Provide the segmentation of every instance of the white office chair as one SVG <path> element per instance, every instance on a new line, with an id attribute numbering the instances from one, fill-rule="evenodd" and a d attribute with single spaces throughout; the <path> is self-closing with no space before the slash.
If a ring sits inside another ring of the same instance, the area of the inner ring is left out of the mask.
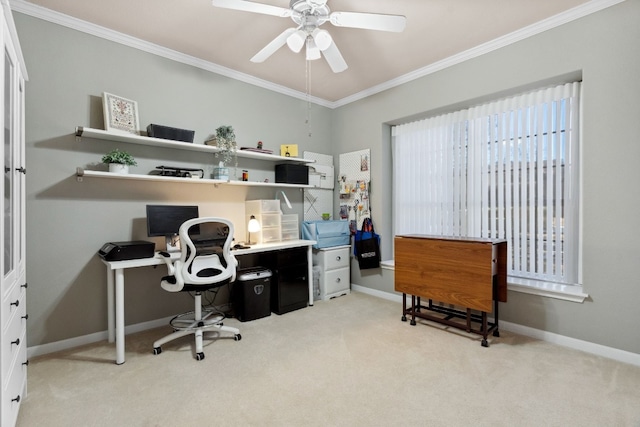
<path id="1" fill-rule="evenodd" d="M 203 331 L 233 332 L 235 341 L 240 341 L 241 336 L 237 328 L 222 325 L 224 315 L 212 310 L 204 310 L 201 304 L 201 292 L 222 286 L 235 280 L 237 261 L 231 251 L 231 247 L 234 231 L 233 224 L 226 219 L 210 217 L 203 217 L 189 220 L 183 223 L 179 230 L 181 250 L 180 258 L 172 261 L 168 253 L 162 253 L 169 271 L 169 276 L 162 277 L 161 284 L 162 288 L 170 292 L 178 292 L 182 291 L 195 292 L 195 311 L 181 314 L 173 318 L 170 323 L 174 329 L 173 333 L 154 342 L 153 353 L 157 355 L 162 352 L 161 346 L 165 343 L 190 334 L 195 334 L 196 360 L 202 360 L 205 356 L 203 352 Z M 203 252 L 198 252 L 191 236 L 204 232 L 205 227 L 208 242 L 217 242 L 216 249 Z"/>

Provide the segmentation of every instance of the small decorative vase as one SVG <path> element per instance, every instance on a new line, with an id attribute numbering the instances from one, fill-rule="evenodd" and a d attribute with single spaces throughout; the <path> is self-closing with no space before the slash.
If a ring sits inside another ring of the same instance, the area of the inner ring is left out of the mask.
<path id="1" fill-rule="evenodd" d="M 114 163 L 110 163 L 109 166 L 109 172 L 123 174 L 128 174 L 129 170 L 129 166 L 124 164 Z"/>
<path id="2" fill-rule="evenodd" d="M 213 177 L 213 179 L 223 180 L 228 181 L 229 179 L 229 170 L 224 164 L 222 161 L 220 161 L 218 167 L 214 168 Z"/>

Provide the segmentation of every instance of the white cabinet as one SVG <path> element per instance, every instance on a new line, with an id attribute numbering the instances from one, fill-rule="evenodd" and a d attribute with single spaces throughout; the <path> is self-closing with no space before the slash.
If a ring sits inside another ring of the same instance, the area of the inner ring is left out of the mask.
<path id="1" fill-rule="evenodd" d="M 350 294 L 350 245 L 339 246 L 313 250 L 313 265 L 319 267 L 319 271 L 320 299 L 325 300 L 335 297 Z"/>
<path id="2" fill-rule="evenodd" d="M 4 184 L 0 186 L 2 219 L 0 227 L 0 239 L 3 243 L 0 270 L 2 271 L 0 316 L 1 322 L 0 352 L 1 384 L 0 389 L 1 411 L 1 420 L 0 425 L 9 427 L 15 425 L 21 401 L 24 399 L 26 390 L 26 316 L 25 229 L 25 177 L 26 173 L 24 139 L 24 88 L 26 77 L 26 71 L 15 29 L 8 0 L 1 0 L 0 39 L 4 48 L 4 60 L 0 70 L 2 82 L 2 99 L 3 147 L 0 156 L 4 165 Z"/>

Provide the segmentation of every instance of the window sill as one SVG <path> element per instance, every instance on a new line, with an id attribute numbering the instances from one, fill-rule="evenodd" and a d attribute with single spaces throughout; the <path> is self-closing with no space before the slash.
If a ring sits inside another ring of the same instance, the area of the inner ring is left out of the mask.
<path id="1" fill-rule="evenodd" d="M 555 283 L 538 281 L 508 277 L 508 290 L 511 291 L 547 297 L 579 303 L 583 303 L 586 298 L 588 298 L 588 294 L 584 293 L 581 285 L 563 285 Z M 394 260 L 386 260 L 381 262 L 381 269 L 394 270 Z"/>

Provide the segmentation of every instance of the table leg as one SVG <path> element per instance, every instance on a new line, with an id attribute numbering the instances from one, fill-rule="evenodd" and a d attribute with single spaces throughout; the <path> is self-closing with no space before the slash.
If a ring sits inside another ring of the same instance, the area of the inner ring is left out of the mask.
<path id="1" fill-rule="evenodd" d="M 406 302 L 406 293 L 403 293 L 402 296 L 402 314 L 401 321 L 403 321 L 403 322 L 407 320 L 406 313 L 407 313 Z"/>
<path id="2" fill-rule="evenodd" d="M 482 347 L 488 347 L 487 335 L 488 327 L 487 317 L 487 313 L 483 311 L 482 313 L 481 322 L 482 320 L 481 332 L 483 336 L 483 338 L 481 342 Z"/>
<path id="3" fill-rule="evenodd" d="M 115 269 L 115 313 L 116 343 L 116 364 L 120 365 L 125 362 L 125 355 L 124 308 L 124 273 L 123 269 Z"/>
<path id="4" fill-rule="evenodd" d="M 410 297 L 412 298 L 411 307 L 411 318 L 410 325 L 415 326 L 416 324 L 416 319 L 415 321 L 416 315 L 416 297 L 417 296 L 413 295 Z M 418 300 L 419 302 L 419 297 Z"/>
<path id="5" fill-rule="evenodd" d="M 312 253 L 312 246 L 307 246 L 307 252 L 308 274 L 308 288 L 309 306 L 314 306 L 313 283 L 313 269 L 312 262 L 313 264 Z"/>
<path id="6" fill-rule="evenodd" d="M 107 268 L 107 311 L 108 333 L 108 342 L 112 343 L 115 339 L 115 312 L 114 295 L 115 291 L 114 286 L 114 273 L 112 269 Z"/>

